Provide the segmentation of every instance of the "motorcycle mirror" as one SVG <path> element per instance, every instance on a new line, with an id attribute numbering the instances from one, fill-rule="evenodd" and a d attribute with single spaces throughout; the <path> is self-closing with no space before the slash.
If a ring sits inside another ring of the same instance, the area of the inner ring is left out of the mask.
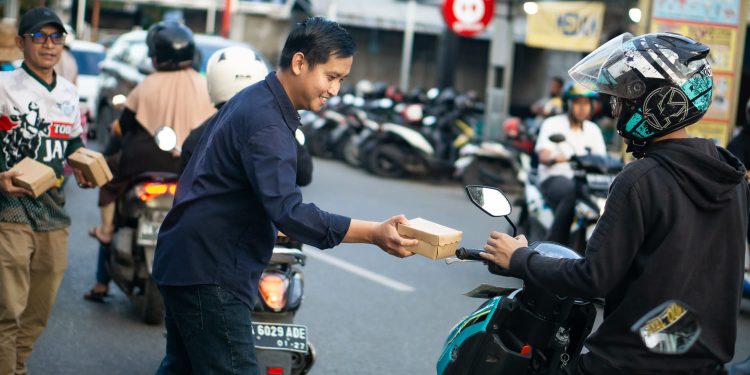
<path id="1" fill-rule="evenodd" d="M 175 131 L 171 128 L 167 126 L 162 126 L 157 129 L 154 135 L 155 142 L 159 148 L 164 151 L 173 151 L 176 147 L 177 139 Z"/>
<path id="2" fill-rule="evenodd" d="M 469 197 L 474 204 L 492 217 L 500 217 L 509 215 L 512 211 L 511 204 L 507 197 L 497 188 L 475 185 L 466 186 L 466 190 Z"/>
<path id="3" fill-rule="evenodd" d="M 468 185 L 465 188 L 470 200 L 480 209 L 491 216 L 496 217 L 504 217 L 512 228 L 514 238 L 517 234 L 517 229 L 513 222 L 508 217 L 512 211 L 512 206 L 509 199 L 504 194 L 501 190 L 497 188 L 477 185 Z"/>
<path id="4" fill-rule="evenodd" d="M 114 95 L 111 101 L 111 102 L 113 106 L 114 107 L 118 109 L 122 107 L 126 102 L 127 98 L 125 95 L 121 94 L 116 94 L 118 95 Z"/>
<path id="5" fill-rule="evenodd" d="M 304 145 L 306 140 L 305 136 L 302 130 L 298 128 L 295 132 L 295 137 L 297 141 L 300 145 Z"/>
<path id="6" fill-rule="evenodd" d="M 662 354 L 684 354 L 691 348 L 700 337 L 702 330 L 697 316 L 681 301 L 670 300 L 651 310 L 631 327 L 631 332 L 638 334 L 647 348 L 652 352 Z"/>
<path id="7" fill-rule="evenodd" d="M 564 142 L 566 138 L 563 134 L 559 133 L 557 133 L 549 136 L 549 140 L 555 143 L 559 143 Z"/>
<path id="8" fill-rule="evenodd" d="M 436 117 L 434 116 L 428 116 L 424 118 L 422 122 L 424 126 L 430 126 L 434 125 L 437 121 Z"/>

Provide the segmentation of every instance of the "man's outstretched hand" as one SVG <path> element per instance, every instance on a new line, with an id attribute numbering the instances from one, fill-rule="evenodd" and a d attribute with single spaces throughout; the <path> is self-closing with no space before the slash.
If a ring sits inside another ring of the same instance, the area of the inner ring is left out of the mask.
<path id="1" fill-rule="evenodd" d="M 373 244 L 377 245 L 386 252 L 394 256 L 402 258 L 415 254 L 405 249 L 406 247 L 418 245 L 418 240 L 402 237 L 397 231 L 397 224 L 407 224 L 408 221 L 404 215 L 397 215 L 399 216 L 394 216 L 376 226 L 373 231 L 372 240 Z"/>
<path id="2" fill-rule="evenodd" d="M 413 253 L 407 250 L 406 247 L 417 245 L 418 240 L 414 239 L 405 238 L 400 235 L 397 230 L 397 225 L 401 223 L 405 224 L 409 222 L 404 215 L 397 215 L 381 223 L 352 219 L 348 230 L 344 238 L 343 242 L 354 243 L 370 243 L 376 245 L 386 252 L 394 256 L 402 258 L 413 255 Z"/>

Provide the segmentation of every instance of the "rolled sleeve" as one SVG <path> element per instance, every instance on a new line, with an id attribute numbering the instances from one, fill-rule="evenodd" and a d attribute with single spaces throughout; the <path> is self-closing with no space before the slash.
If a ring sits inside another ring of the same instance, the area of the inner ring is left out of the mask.
<path id="1" fill-rule="evenodd" d="M 334 247 L 342 241 L 349 227 L 351 218 L 326 212 L 314 205 L 303 203 L 301 191 L 296 183 L 296 146 L 293 136 L 285 124 L 273 124 L 265 127 L 254 133 L 245 144 L 241 145 L 240 152 L 245 171 L 252 187 L 275 226 L 290 237 L 322 249 Z"/>

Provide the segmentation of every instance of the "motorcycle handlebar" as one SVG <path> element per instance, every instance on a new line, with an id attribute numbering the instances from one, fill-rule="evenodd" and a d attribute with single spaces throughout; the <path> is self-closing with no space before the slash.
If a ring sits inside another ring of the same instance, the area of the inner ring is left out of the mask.
<path id="1" fill-rule="evenodd" d="M 463 260 L 469 260 L 486 261 L 479 254 L 484 252 L 483 250 L 473 249 L 469 249 L 462 247 L 456 250 L 456 257 Z"/>

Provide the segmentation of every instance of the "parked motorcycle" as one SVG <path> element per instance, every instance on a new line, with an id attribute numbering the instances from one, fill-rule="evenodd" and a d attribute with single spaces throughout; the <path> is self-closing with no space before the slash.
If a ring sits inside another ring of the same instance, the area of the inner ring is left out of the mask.
<path id="1" fill-rule="evenodd" d="M 473 108 L 465 107 L 452 108 L 445 104 L 426 108 L 421 104 L 409 104 L 400 111 L 403 119 L 401 124 L 393 123 L 383 123 L 376 137 L 364 144 L 361 150 L 363 157 L 362 161 L 367 170 L 379 176 L 395 178 L 407 176 L 430 176 L 435 177 L 452 176 L 455 162 L 459 155 L 459 151 L 476 137 L 473 124 Z"/>
<path id="2" fill-rule="evenodd" d="M 158 231 L 167 213 L 171 209 L 176 189 L 178 176 L 174 173 L 154 172 L 147 172 L 133 178 L 125 194 L 116 202 L 115 230 L 106 265 L 113 281 L 140 309 L 142 320 L 148 324 L 159 324 L 163 321 L 164 311 L 163 300 L 151 275 Z M 155 140 L 161 149 L 167 151 L 174 149 L 176 142 L 176 136 L 172 128 L 162 127 L 155 133 Z"/>
<path id="3" fill-rule="evenodd" d="M 527 282 L 521 289 L 511 289 L 487 285 L 482 285 L 467 293 L 469 297 L 487 299 L 476 310 L 461 321 L 450 331 L 436 366 L 438 375 L 499 374 L 562 374 L 568 363 L 575 361 L 583 347 L 584 341 L 592 329 L 596 315 L 596 310 L 591 301 L 573 296 L 560 296 Z M 513 228 L 513 236 L 517 235 L 515 226 L 508 217 L 511 212 L 511 203 L 499 189 L 482 186 L 467 186 L 466 190 L 471 201 L 484 212 L 494 217 L 504 217 Z M 545 256 L 560 258 L 577 259 L 581 256 L 572 250 L 558 244 L 547 242 L 534 242 L 529 247 Z M 459 248 L 456 253 L 457 259 L 448 259 L 449 263 L 461 260 L 486 261 L 479 256 L 482 250 Z M 487 269 L 495 275 L 510 276 L 507 271 L 491 262 Z"/>
<path id="4" fill-rule="evenodd" d="M 570 235 L 571 247 L 581 253 L 585 250 L 586 244 L 591 235 L 605 205 L 610 186 L 616 176 L 624 166 L 622 161 L 606 155 L 587 155 L 573 156 L 570 160 L 575 174 L 574 179 L 576 186 L 577 199 L 574 210 L 575 213 Z M 524 174 L 524 202 L 519 222 L 528 238 L 543 239 L 552 225 L 555 211 L 544 201 L 536 172 L 531 165 L 530 156 L 522 155 L 522 168 L 528 172 Z M 566 141 L 563 134 L 553 134 L 549 139 L 558 144 Z"/>
<path id="5" fill-rule="evenodd" d="M 454 164 L 454 177 L 460 178 L 464 185 L 484 185 L 500 187 L 504 191 L 512 195 L 523 192 L 523 188 L 517 178 L 519 167 L 514 153 L 500 142 L 485 141 L 478 144 L 472 143 L 466 145 L 460 151 L 461 156 Z"/>

